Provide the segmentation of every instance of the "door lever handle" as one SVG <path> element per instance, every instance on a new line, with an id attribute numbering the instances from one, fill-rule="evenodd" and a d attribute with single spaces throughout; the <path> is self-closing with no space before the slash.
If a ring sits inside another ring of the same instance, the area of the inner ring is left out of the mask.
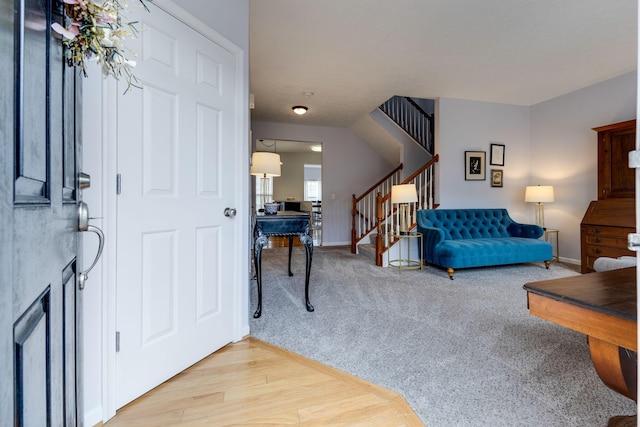
<path id="1" fill-rule="evenodd" d="M 78 207 L 78 230 L 81 232 L 92 232 L 97 234 L 99 241 L 98 252 L 93 262 L 88 269 L 79 273 L 79 289 L 83 291 L 87 278 L 88 280 L 88 274 L 94 267 L 101 256 L 104 245 L 104 235 L 101 229 L 92 225 L 89 225 L 89 215 L 87 203 L 80 201 Z"/>
<path id="2" fill-rule="evenodd" d="M 88 274 L 94 267 L 98 261 L 101 256 L 103 250 L 104 244 L 104 235 L 101 229 L 89 224 L 86 231 L 93 232 L 98 235 L 99 243 L 98 251 L 94 260 L 92 264 L 86 270 L 79 273 L 79 289 L 83 291 L 87 278 L 88 280 Z"/>

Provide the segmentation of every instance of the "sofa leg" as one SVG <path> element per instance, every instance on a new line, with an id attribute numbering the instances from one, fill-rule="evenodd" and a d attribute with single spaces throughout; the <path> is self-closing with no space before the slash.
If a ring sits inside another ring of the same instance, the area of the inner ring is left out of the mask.
<path id="1" fill-rule="evenodd" d="M 447 268 L 447 271 L 449 275 L 451 280 L 453 280 L 454 269 L 452 268 Z"/>
<path id="2" fill-rule="evenodd" d="M 551 262 L 549 261 L 545 261 L 544 263 L 546 267 L 546 269 L 549 269 L 550 265 Z"/>

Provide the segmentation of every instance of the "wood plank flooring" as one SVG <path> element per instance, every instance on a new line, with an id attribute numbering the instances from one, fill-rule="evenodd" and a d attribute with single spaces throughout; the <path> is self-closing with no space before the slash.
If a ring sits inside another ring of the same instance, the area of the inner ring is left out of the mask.
<path id="1" fill-rule="evenodd" d="M 356 426 L 378 427 L 423 426 L 422 422 L 399 394 L 253 338 L 248 338 L 240 342 L 229 345 L 194 365 L 118 411 L 115 417 L 106 423 L 105 427 L 136 426 Z"/>
<path id="2" fill-rule="evenodd" d="M 288 237 L 269 236 L 267 245 L 263 248 L 273 248 L 288 247 Z M 293 247 L 301 247 L 304 245 L 300 241 L 298 237 L 294 237 L 293 242 Z M 319 246 L 319 242 L 316 235 L 312 235 L 314 247 Z"/>

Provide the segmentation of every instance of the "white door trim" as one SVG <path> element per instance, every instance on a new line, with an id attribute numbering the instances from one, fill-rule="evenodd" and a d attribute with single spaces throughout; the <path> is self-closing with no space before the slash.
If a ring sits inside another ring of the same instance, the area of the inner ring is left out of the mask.
<path id="1" fill-rule="evenodd" d="M 116 271 L 117 201 L 116 189 L 117 159 L 117 86 L 113 78 L 103 81 L 102 91 L 103 107 L 103 131 L 102 136 L 103 180 L 105 184 L 103 194 L 103 212 L 105 216 L 105 232 L 106 240 L 102 273 L 102 339 L 103 346 L 102 357 L 102 418 L 104 423 L 116 414 L 116 356 L 115 345 L 116 323 Z M 237 172 L 235 194 L 245 195 L 249 194 L 249 136 L 248 75 L 245 51 L 169 0 L 154 0 L 154 4 L 230 52 L 235 58 L 236 105 L 235 144 L 237 148 L 234 161 Z M 234 251 L 233 280 L 234 288 L 233 340 L 238 341 L 249 334 L 249 229 L 248 222 L 242 219 L 249 218 L 249 201 L 248 197 L 239 197 L 237 204 L 238 219 L 234 225 L 234 234 L 237 238 L 235 242 L 230 242 L 229 249 Z"/>

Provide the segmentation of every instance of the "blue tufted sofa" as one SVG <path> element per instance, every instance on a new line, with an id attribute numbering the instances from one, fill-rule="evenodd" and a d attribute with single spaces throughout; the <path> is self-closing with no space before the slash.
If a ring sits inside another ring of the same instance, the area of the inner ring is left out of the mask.
<path id="1" fill-rule="evenodd" d="M 536 225 L 518 223 L 511 219 L 506 209 L 438 209 L 434 210 L 417 210 L 417 231 L 423 234 L 423 258 L 425 262 L 446 268 L 451 279 L 453 279 L 454 269 L 531 262 L 544 262 L 547 269 L 552 258 L 552 244 L 539 239 L 543 234 L 543 229 Z"/>

